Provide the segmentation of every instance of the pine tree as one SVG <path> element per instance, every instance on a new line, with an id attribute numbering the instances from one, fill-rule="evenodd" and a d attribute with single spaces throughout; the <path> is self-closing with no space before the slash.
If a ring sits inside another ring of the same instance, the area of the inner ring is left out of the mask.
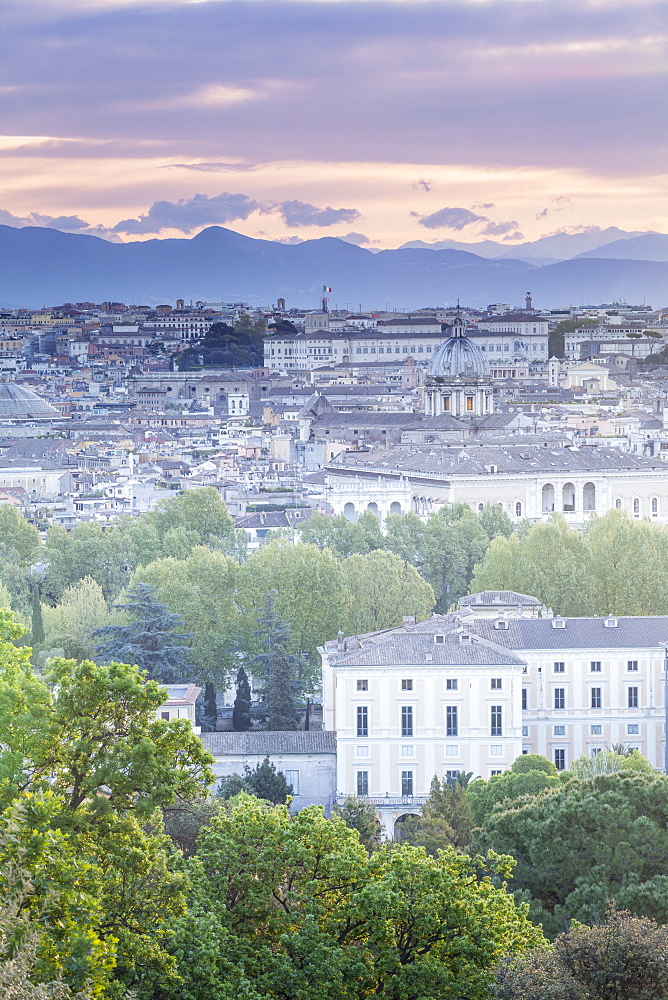
<path id="1" fill-rule="evenodd" d="M 150 678 L 166 683 L 185 680 L 191 677 L 193 669 L 188 662 L 189 650 L 185 644 L 191 637 L 179 631 L 183 625 L 183 618 L 170 613 L 167 605 L 155 600 L 156 588 L 148 584 L 141 583 L 129 589 L 124 603 L 114 606 L 126 613 L 131 621 L 127 624 L 106 626 L 95 631 L 92 636 L 103 640 L 97 644 L 97 655 L 104 663 L 114 661 L 137 665 L 148 672 Z"/>
<path id="2" fill-rule="evenodd" d="M 45 639 L 45 632 L 44 628 L 39 586 L 35 583 L 32 588 L 32 620 L 31 625 L 33 646 L 38 647 L 44 643 Z"/>
<path id="3" fill-rule="evenodd" d="M 266 711 L 266 728 L 270 731 L 281 731 L 296 730 L 299 725 L 299 715 L 296 702 L 301 686 L 301 675 L 306 667 L 302 658 L 290 653 L 291 634 L 288 624 L 275 614 L 273 599 L 269 597 L 266 603 L 264 614 L 259 620 L 260 628 L 256 633 L 263 651 L 253 658 L 254 673 L 264 678 L 263 699 Z"/>
<path id="4" fill-rule="evenodd" d="M 242 666 L 237 673 L 236 684 L 236 694 L 233 711 L 233 729 L 236 731 L 246 731 L 250 730 L 252 724 L 251 713 L 251 691 L 250 686 L 246 672 Z"/>

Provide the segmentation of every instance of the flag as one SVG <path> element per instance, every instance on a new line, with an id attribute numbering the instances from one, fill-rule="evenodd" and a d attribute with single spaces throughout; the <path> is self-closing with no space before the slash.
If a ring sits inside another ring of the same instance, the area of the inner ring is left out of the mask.
<path id="1" fill-rule="evenodd" d="M 327 286 L 328 285 L 323 285 L 323 293 L 330 293 L 332 292 L 332 288 Z"/>

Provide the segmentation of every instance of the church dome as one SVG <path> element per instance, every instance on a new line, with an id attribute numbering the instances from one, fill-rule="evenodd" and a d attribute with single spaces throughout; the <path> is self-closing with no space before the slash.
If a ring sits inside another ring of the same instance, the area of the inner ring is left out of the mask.
<path id="1" fill-rule="evenodd" d="M 487 361 L 480 347 L 465 335 L 464 322 L 458 313 L 453 324 L 451 337 L 440 345 L 432 357 L 428 370 L 428 375 L 432 378 L 436 377 L 447 378 L 488 376 L 489 370 Z"/>
<path id="2" fill-rule="evenodd" d="M 61 417 L 60 412 L 32 390 L 11 382 L 0 383 L 0 420 L 6 419 L 15 420 L 52 419 Z"/>

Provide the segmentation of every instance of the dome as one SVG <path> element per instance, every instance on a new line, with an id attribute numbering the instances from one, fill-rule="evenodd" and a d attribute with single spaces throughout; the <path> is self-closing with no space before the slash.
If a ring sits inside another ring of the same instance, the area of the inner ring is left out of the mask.
<path id="1" fill-rule="evenodd" d="M 440 345 L 432 357 L 428 370 L 428 376 L 447 378 L 488 376 L 489 371 L 485 356 L 480 347 L 465 335 L 464 324 L 459 313 L 453 324 L 451 337 Z"/>
<path id="2" fill-rule="evenodd" d="M 0 420 L 6 419 L 15 420 L 51 419 L 61 417 L 60 412 L 32 390 L 14 383 L 0 383 Z"/>

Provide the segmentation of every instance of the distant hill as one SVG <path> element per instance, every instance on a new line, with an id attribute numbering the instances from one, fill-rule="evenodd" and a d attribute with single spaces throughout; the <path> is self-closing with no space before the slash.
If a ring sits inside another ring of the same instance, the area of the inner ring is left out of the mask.
<path id="1" fill-rule="evenodd" d="M 500 259 L 517 259 L 540 266 L 575 257 L 613 242 L 630 240 L 635 237 L 654 236 L 659 234 L 623 231 L 615 227 L 609 227 L 603 230 L 571 234 L 559 233 L 530 242 L 510 245 L 489 240 L 468 244 L 452 240 L 443 240 L 432 243 L 421 241 L 412 241 L 403 247 L 421 249 L 455 249 L 464 250 L 485 257 Z M 634 256 L 630 259 L 642 259 Z M 643 259 L 655 259 L 650 257 Z"/>
<path id="2" fill-rule="evenodd" d="M 586 252 L 579 254 L 577 259 L 594 257 L 599 258 L 656 261 L 668 261 L 668 235 L 657 233 L 649 233 L 632 238 L 620 239 Z"/>
<path id="3" fill-rule="evenodd" d="M 411 308 L 449 304 L 458 300 L 481 308 L 496 300 L 523 305 L 525 292 L 531 289 L 536 307 L 626 299 L 635 303 L 645 300 L 658 307 L 668 302 L 668 264 L 656 261 L 580 259 L 537 267 L 515 259 L 491 259 L 461 250 L 396 249 L 374 253 L 330 236 L 293 245 L 252 239 L 221 227 L 211 227 L 189 239 L 170 239 L 118 244 L 93 237 L 40 228 L 14 228 L 0 225 L 0 307 L 55 305 L 64 302 L 111 300 L 150 305 L 182 299 L 242 301 L 265 306 L 284 296 L 289 306 L 317 308 L 323 283 L 333 286 L 331 305 L 354 308 Z"/>

